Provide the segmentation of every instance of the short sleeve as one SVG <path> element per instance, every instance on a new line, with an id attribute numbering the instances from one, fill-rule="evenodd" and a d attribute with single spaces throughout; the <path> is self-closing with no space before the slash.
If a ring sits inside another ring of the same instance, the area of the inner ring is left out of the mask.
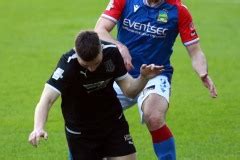
<path id="1" fill-rule="evenodd" d="M 179 20 L 178 24 L 180 36 L 182 41 L 185 46 L 189 46 L 190 45 L 198 42 L 199 41 L 199 37 L 198 36 L 193 22 L 192 17 L 187 8 L 187 7 L 181 4 L 179 6 Z"/>
<path id="2" fill-rule="evenodd" d="M 126 0 L 110 0 L 110 1 L 106 9 L 102 15 L 102 17 L 106 18 L 116 23 L 120 18 L 126 2 Z"/>
<path id="3" fill-rule="evenodd" d="M 65 57 L 63 56 L 62 56 L 59 61 L 55 70 L 47 82 L 47 86 L 48 85 L 54 89 L 61 94 L 63 90 L 65 83 L 64 83 L 66 80 L 66 73 L 67 61 Z"/>

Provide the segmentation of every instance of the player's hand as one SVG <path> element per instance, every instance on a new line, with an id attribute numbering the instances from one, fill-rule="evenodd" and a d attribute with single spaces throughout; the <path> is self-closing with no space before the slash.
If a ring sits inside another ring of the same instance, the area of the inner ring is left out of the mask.
<path id="1" fill-rule="evenodd" d="M 120 43 L 119 44 L 118 42 L 117 47 L 123 58 L 125 66 L 128 71 L 132 70 L 134 67 L 132 63 L 132 58 L 127 47 L 124 45 Z"/>
<path id="2" fill-rule="evenodd" d="M 205 87 L 208 88 L 208 89 L 210 93 L 212 98 L 216 98 L 217 96 L 217 91 L 215 86 L 213 82 L 209 76 L 210 75 L 206 75 L 202 77 L 201 78 L 201 79 Z"/>
<path id="3" fill-rule="evenodd" d="M 33 130 L 30 134 L 28 139 L 29 143 L 33 145 L 35 147 L 37 147 L 41 138 L 45 138 L 43 139 L 47 140 L 48 136 L 47 132 L 42 129 L 43 130 Z"/>
<path id="4" fill-rule="evenodd" d="M 140 69 L 141 76 L 146 79 L 150 79 L 158 75 L 162 72 L 164 71 L 164 67 L 162 64 L 161 66 L 153 64 L 148 65 L 144 64 L 143 64 Z"/>

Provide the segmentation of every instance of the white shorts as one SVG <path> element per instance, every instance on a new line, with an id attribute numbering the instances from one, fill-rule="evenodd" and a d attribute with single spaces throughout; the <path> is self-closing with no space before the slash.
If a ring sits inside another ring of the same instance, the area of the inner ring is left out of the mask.
<path id="1" fill-rule="evenodd" d="M 163 97 L 169 102 L 170 92 L 171 87 L 167 77 L 163 75 L 159 75 L 149 81 L 145 87 L 135 99 L 131 99 L 126 97 L 122 92 L 118 85 L 115 82 L 114 84 L 114 88 L 117 93 L 117 95 L 122 105 L 123 109 L 129 108 L 130 107 L 136 103 L 138 104 L 138 107 L 141 119 L 141 122 L 143 122 L 143 118 L 142 117 L 143 113 L 141 108 L 144 101 L 151 93 L 154 93 L 159 95 Z"/>

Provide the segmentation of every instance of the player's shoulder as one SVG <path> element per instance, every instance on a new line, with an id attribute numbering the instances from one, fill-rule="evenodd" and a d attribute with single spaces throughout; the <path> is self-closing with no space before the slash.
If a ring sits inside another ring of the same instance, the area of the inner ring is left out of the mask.
<path id="1" fill-rule="evenodd" d="M 118 47 L 114 44 L 113 43 L 101 40 L 101 45 L 103 50 L 105 50 L 109 48 L 112 49 L 116 48 Z"/>
<path id="2" fill-rule="evenodd" d="M 73 49 L 71 49 L 65 53 L 61 56 L 59 62 L 58 60 L 58 64 L 55 72 L 54 73 L 58 75 L 58 74 L 65 78 L 65 79 L 70 76 L 74 75 L 75 72 L 77 68 L 76 66 L 77 62 L 77 55 L 75 50 Z M 61 74 L 58 73 L 61 72 Z"/>
<path id="3" fill-rule="evenodd" d="M 118 49 L 116 45 L 110 42 L 105 41 L 101 40 L 102 53 L 103 52 L 105 54 L 113 54 L 118 51 Z"/>
<path id="4" fill-rule="evenodd" d="M 71 49 L 65 53 L 61 56 L 60 61 L 62 61 L 62 62 L 71 64 L 71 62 L 74 62 L 72 61 L 77 60 L 77 54 L 74 48 L 72 49 Z"/>
<path id="5" fill-rule="evenodd" d="M 189 15 L 190 13 L 186 5 L 181 2 L 181 0 L 167 0 L 166 3 L 176 6 L 179 13 L 179 14 L 184 16 L 185 15 Z"/>
<path id="6" fill-rule="evenodd" d="M 173 5 L 178 5 L 182 4 L 181 0 L 166 0 L 166 3 Z"/>
<path id="7" fill-rule="evenodd" d="M 187 9 L 186 5 L 183 4 L 181 0 L 166 0 L 166 3 L 177 6 L 179 9 L 185 8 L 186 9 Z"/>
<path id="8" fill-rule="evenodd" d="M 110 42 L 102 41 L 101 39 L 102 52 L 104 57 L 106 57 L 103 59 L 110 59 L 118 61 L 119 60 L 119 56 L 121 56 L 121 55 L 116 45 L 117 44 L 114 44 Z"/>
<path id="9" fill-rule="evenodd" d="M 77 62 L 77 55 L 74 49 L 72 49 L 68 51 L 61 56 L 58 62 L 58 63 L 57 67 L 60 68 L 65 71 L 65 73 L 70 71 L 71 73 L 73 69 L 74 70 L 75 67 Z"/>

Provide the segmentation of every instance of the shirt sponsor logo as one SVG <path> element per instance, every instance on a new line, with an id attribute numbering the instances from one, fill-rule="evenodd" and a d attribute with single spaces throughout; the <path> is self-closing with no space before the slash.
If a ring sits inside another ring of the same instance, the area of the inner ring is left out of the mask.
<path id="1" fill-rule="evenodd" d="M 149 22 L 147 24 L 143 23 L 135 22 L 137 21 L 132 21 L 129 19 L 125 18 L 123 22 L 123 28 L 129 31 L 130 32 L 144 36 L 149 36 L 153 38 L 162 38 L 166 37 L 168 29 L 166 28 L 158 27 L 154 25 L 150 25 L 152 24 Z"/>
<path id="2" fill-rule="evenodd" d="M 58 80 L 59 78 L 63 78 L 63 76 L 64 70 L 60 68 L 57 68 L 53 74 L 52 77 L 53 79 Z"/>
<path id="3" fill-rule="evenodd" d="M 163 10 L 159 11 L 159 14 L 157 18 L 157 21 L 161 23 L 167 23 L 168 21 L 168 15 L 166 10 Z"/>
<path id="4" fill-rule="evenodd" d="M 95 83 L 87 84 L 83 85 L 87 90 L 88 93 L 92 93 L 91 92 L 99 90 L 105 88 L 108 84 L 112 78 L 111 78 L 109 79 L 108 79 L 104 81 L 100 81 Z"/>

